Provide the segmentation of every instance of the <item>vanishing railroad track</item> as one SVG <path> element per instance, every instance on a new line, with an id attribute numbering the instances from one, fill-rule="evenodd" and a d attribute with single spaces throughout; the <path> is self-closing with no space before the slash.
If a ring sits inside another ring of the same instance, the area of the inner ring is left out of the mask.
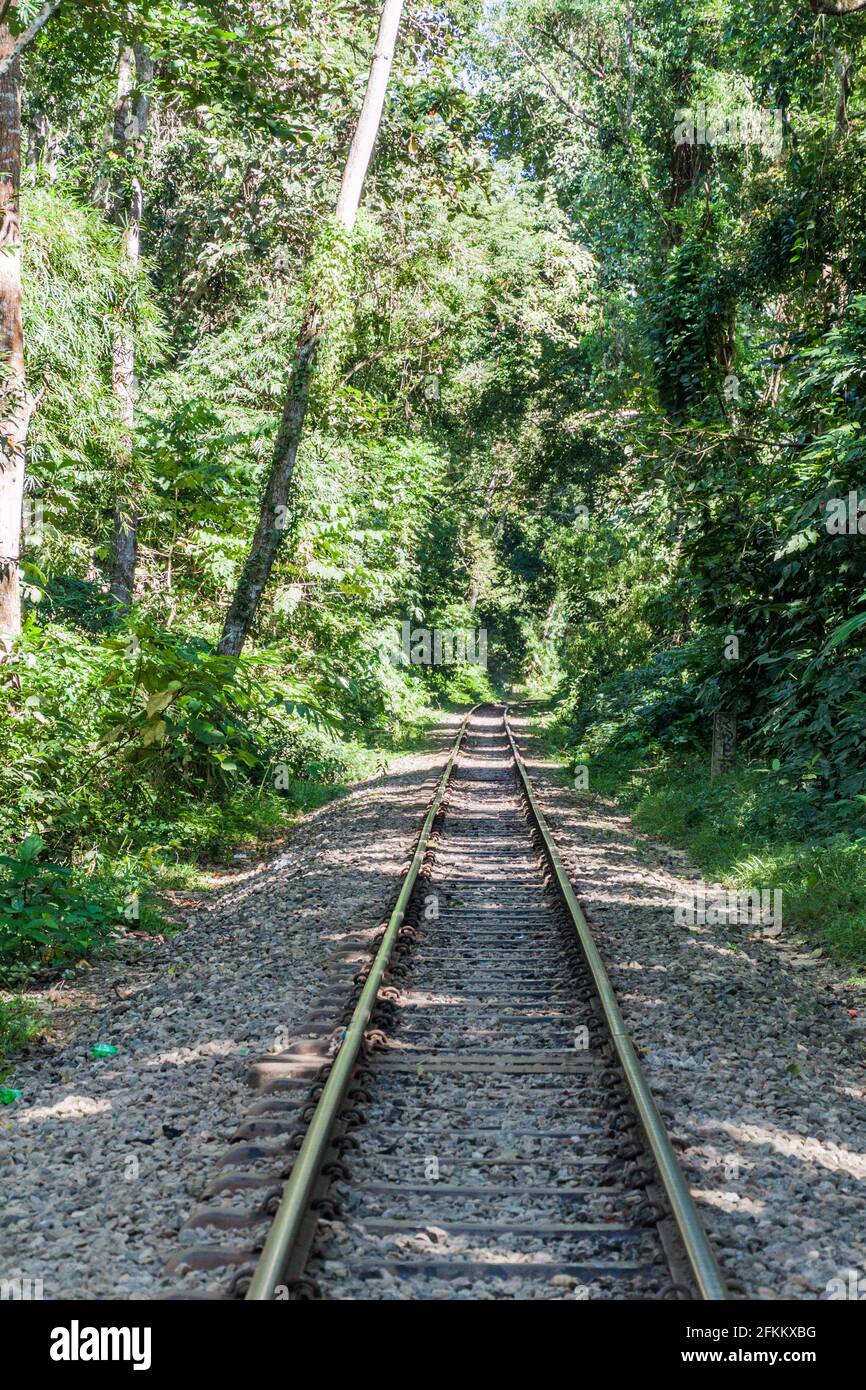
<path id="1" fill-rule="evenodd" d="M 311 1015 L 305 1032 L 284 1052 L 261 1057 L 253 1070 L 263 1096 L 239 1131 L 185 1231 L 186 1246 L 172 1263 L 214 1273 L 213 1297 L 378 1299 L 387 1298 L 726 1298 L 726 1287 L 621 1017 L 610 983 L 532 791 L 504 709 L 488 705 L 467 715 L 426 817 L 394 910 L 375 948 L 348 945 L 332 961 L 331 986 Z"/>

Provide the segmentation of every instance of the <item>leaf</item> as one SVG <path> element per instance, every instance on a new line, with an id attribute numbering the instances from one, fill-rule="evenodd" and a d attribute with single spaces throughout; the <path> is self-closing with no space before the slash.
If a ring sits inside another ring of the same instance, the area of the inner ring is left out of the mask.
<path id="1" fill-rule="evenodd" d="M 25 862 L 31 862 L 37 858 L 45 846 L 45 842 L 44 838 L 38 835 L 29 835 L 22 843 L 19 849 L 19 858 Z"/>
<path id="2" fill-rule="evenodd" d="M 188 726 L 195 735 L 198 741 L 208 746 L 213 746 L 225 742 L 225 734 L 211 724 L 193 718 Z"/>
<path id="3" fill-rule="evenodd" d="M 164 720 L 159 720 L 149 725 L 145 726 L 141 741 L 141 747 L 148 747 L 158 742 L 162 742 L 165 736 L 167 727 Z"/>
<path id="4" fill-rule="evenodd" d="M 173 682 L 174 689 L 170 686 L 163 690 L 157 692 L 150 697 L 147 703 L 146 710 L 147 719 L 151 719 L 157 714 L 163 711 L 171 702 L 175 696 L 179 683 Z"/>
<path id="5" fill-rule="evenodd" d="M 832 632 L 823 650 L 828 651 L 846 642 L 853 633 L 866 625 L 866 611 L 853 617 L 844 622 Z"/>

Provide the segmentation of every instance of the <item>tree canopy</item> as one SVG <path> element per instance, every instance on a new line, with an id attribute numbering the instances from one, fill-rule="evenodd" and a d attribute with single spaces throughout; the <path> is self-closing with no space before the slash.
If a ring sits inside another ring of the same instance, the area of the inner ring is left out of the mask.
<path id="1" fill-rule="evenodd" d="M 7 345 L 19 293 L 24 357 L 3 388 L 7 446 L 0 505 L 11 538 L 4 593 L 20 585 L 22 616 L 7 602 L 0 710 L 0 819 L 9 849 L 50 863 L 7 949 L 69 957 L 166 863 L 258 833 L 310 791 L 349 775 L 361 750 L 400 740 L 429 701 L 531 691 L 556 699 L 558 739 L 573 758 L 709 765 L 714 715 L 736 720 L 741 765 L 772 779 L 772 823 L 802 836 L 860 835 L 866 769 L 859 752 L 866 721 L 866 458 L 866 129 L 862 79 L 866 16 L 856 0 L 505 0 L 404 7 L 356 218 L 339 218 L 350 148 L 363 122 L 383 7 L 358 0 L 174 0 L 45 5 L 2 5 L 1 79 L 21 102 L 20 291 L 0 285 Z M 419 664 L 395 658 L 404 623 L 412 630 L 486 630 L 488 663 Z M 296 453 L 274 492 L 274 470 L 288 439 Z M 19 191 L 5 172 L 3 205 L 17 208 Z M 254 595 L 241 591 L 266 544 Z M 229 615 L 243 609 L 242 633 L 228 642 Z"/>

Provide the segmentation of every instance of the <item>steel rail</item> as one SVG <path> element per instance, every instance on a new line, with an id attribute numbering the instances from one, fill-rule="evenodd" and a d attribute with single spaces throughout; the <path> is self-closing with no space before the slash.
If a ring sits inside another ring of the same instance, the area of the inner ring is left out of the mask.
<path id="1" fill-rule="evenodd" d="M 464 716 L 456 739 L 421 828 L 414 853 L 384 934 L 350 1021 L 334 1059 L 313 1116 L 282 1194 L 280 1203 L 246 1294 L 246 1300 L 270 1301 L 281 1283 L 304 1220 L 332 1133 L 363 1043 L 365 1030 L 370 1020 L 387 966 L 424 858 L 432 826 L 441 805 L 467 726 L 476 706 Z"/>
<path id="2" fill-rule="evenodd" d="M 627 1030 L 607 971 L 570 882 L 559 852 L 532 788 L 524 762 L 510 726 L 509 710 L 506 706 L 504 722 L 511 748 L 532 816 L 563 898 L 569 910 L 590 972 L 647 1141 L 652 1153 L 681 1240 L 701 1298 L 710 1301 L 728 1300 L 729 1295 L 723 1276 L 673 1148 L 633 1043 Z"/>

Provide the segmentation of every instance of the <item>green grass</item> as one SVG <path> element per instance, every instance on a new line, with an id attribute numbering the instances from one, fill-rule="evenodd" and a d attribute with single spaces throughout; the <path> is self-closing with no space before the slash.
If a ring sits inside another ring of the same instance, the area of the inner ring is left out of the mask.
<path id="1" fill-rule="evenodd" d="M 238 779 L 229 794 L 154 798 L 147 814 L 124 818 L 124 806 L 101 808 L 103 818 L 92 826 L 93 838 L 88 848 L 74 847 L 67 856 L 53 854 L 41 837 L 30 837 L 0 864 L 0 986 L 15 989 L 52 976 L 83 958 L 98 956 L 126 959 L 142 950 L 141 934 L 172 934 L 178 930 L 168 892 L 209 888 L 207 869 L 230 864 L 238 851 L 256 855 L 300 817 L 330 801 L 359 780 L 385 771 L 391 757 L 413 748 L 429 746 L 430 729 L 442 716 L 437 710 L 415 708 L 412 720 L 377 734 L 375 743 L 335 739 L 311 732 L 298 753 L 287 786 L 266 776 L 258 782 Z"/>
<path id="2" fill-rule="evenodd" d="M 0 997 L 0 1059 L 17 1051 L 42 1036 L 46 1029 L 46 1021 L 35 1005 L 25 998 L 14 997 Z M 4 1080 L 5 1074 L 0 1070 L 0 1083 Z"/>
<path id="3" fill-rule="evenodd" d="M 533 718 L 533 728 L 551 754 L 568 767 L 583 763 L 589 767 L 589 793 L 611 798 L 630 814 L 637 828 L 660 841 L 686 849 L 703 877 L 736 889 L 765 888 L 781 890 L 785 934 L 800 935 L 828 949 L 836 959 L 866 969 L 866 829 L 861 801 L 820 806 L 802 790 L 789 787 L 774 770 L 750 765 L 711 781 L 706 759 L 684 756 L 675 757 L 658 750 L 604 748 L 594 756 L 585 749 L 567 749 L 548 709 Z"/>

